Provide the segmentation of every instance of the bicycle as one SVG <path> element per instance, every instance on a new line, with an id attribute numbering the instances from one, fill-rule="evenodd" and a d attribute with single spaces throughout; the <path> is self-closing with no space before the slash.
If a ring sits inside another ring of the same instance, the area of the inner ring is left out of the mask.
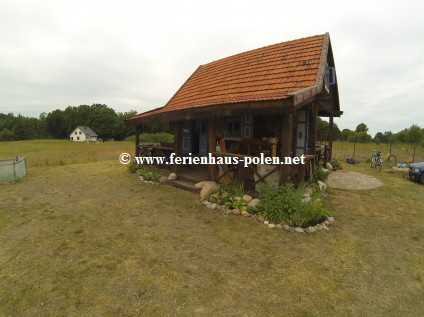
<path id="1" fill-rule="evenodd" d="M 374 167 L 379 173 L 381 170 L 382 166 L 384 162 L 396 164 L 397 160 L 396 156 L 389 153 L 386 155 L 384 155 L 382 156 L 380 151 L 373 151 L 371 158 L 370 167 L 372 168 Z"/>

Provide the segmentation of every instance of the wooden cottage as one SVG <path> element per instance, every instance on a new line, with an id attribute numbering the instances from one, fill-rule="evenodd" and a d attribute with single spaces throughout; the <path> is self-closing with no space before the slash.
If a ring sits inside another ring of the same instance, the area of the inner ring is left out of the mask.
<path id="1" fill-rule="evenodd" d="M 251 157 L 266 156 L 291 157 L 305 155 L 306 165 L 282 165 L 268 167 L 266 173 L 260 172 L 258 164 L 252 164 L 247 167 L 239 166 L 217 166 L 213 164 L 202 167 L 209 172 L 209 179 L 220 180 L 230 177 L 251 187 L 273 174 L 274 178 L 278 175 L 280 185 L 292 181 L 298 183 L 312 176 L 318 164 L 324 163 L 331 158 L 332 139 L 331 132 L 327 143 L 323 148 L 316 145 L 316 124 L 317 116 L 329 118 L 330 130 L 332 132 L 333 118 L 341 115 L 334 59 L 329 34 L 318 35 L 268 46 L 221 59 L 198 67 L 165 106 L 139 114 L 126 120 L 126 125 L 136 126 L 136 156 L 145 153 L 140 145 L 138 136 L 144 124 L 157 120 L 169 122 L 174 132 L 174 144 L 170 147 L 149 146 L 149 155 L 158 156 L 172 152 L 179 156 L 204 156 L 210 153 L 215 156 Z M 173 168 L 180 173 L 184 172 L 185 166 L 174 165 Z M 217 140 L 221 143 L 221 151 L 217 151 Z"/>

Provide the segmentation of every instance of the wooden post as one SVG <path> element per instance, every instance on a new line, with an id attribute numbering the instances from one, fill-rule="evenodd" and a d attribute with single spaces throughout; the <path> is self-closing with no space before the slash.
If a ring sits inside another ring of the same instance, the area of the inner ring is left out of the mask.
<path id="1" fill-rule="evenodd" d="M 333 134 L 333 116 L 331 115 L 329 119 L 329 149 L 328 160 L 331 160 L 332 156 L 332 152 Z"/>
<path id="2" fill-rule="evenodd" d="M 284 159 L 284 157 L 291 156 L 292 147 L 293 125 L 293 113 L 284 113 L 282 117 L 282 131 L 281 140 L 282 144 L 281 145 L 281 159 Z M 280 171 L 280 179 L 279 184 L 280 186 L 288 182 L 290 178 L 291 166 L 285 164 L 281 164 Z"/>
<path id="3" fill-rule="evenodd" d="M 217 121 L 216 117 L 210 117 L 208 121 L 208 152 L 211 153 L 215 152 L 216 150 L 217 127 Z M 210 179 L 215 181 L 218 178 L 216 164 L 209 164 L 208 167 L 209 175 Z"/>
<path id="4" fill-rule="evenodd" d="M 135 143 L 135 155 L 136 157 L 140 156 L 140 149 L 139 145 L 140 141 L 139 143 L 140 138 L 139 137 L 141 130 L 141 126 L 139 125 L 140 126 L 136 126 L 136 130 Z"/>
<path id="5" fill-rule="evenodd" d="M 315 155 L 316 155 L 316 130 L 317 112 L 315 102 L 312 106 L 311 115 L 311 123 L 310 130 L 311 128 L 310 139 L 310 153 L 308 154 Z"/>
<path id="6" fill-rule="evenodd" d="M 178 121 L 173 123 L 174 143 L 174 149 L 175 157 L 181 157 L 182 153 L 182 121 Z M 173 168 L 175 173 L 178 173 L 180 170 L 180 165 L 178 164 L 174 164 Z"/>
<path id="7" fill-rule="evenodd" d="M 317 106 L 315 102 L 312 105 L 312 109 L 311 113 L 312 119 L 311 123 L 310 148 L 310 154 L 316 156 L 316 131 L 317 113 Z M 316 157 L 312 160 L 311 169 L 313 170 L 311 171 L 312 175 L 315 175 L 316 169 Z"/>

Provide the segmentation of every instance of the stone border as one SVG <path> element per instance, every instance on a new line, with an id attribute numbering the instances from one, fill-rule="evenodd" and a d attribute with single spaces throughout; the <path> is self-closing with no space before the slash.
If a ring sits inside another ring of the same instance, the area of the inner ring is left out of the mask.
<path id="1" fill-rule="evenodd" d="M 203 205 L 210 209 L 215 210 L 221 211 L 224 215 L 233 215 L 242 216 L 246 217 L 258 222 L 262 223 L 269 228 L 274 228 L 285 229 L 286 231 L 302 233 L 311 233 L 322 230 L 329 230 L 329 226 L 333 224 L 335 220 L 334 217 L 329 217 L 323 222 L 316 225 L 305 228 L 291 226 L 286 223 L 277 224 L 271 223 L 267 220 L 261 216 L 255 214 L 251 214 L 246 211 L 242 211 L 242 212 L 238 209 L 232 209 L 226 210 L 225 206 L 210 202 L 211 201 L 204 200 Z"/>

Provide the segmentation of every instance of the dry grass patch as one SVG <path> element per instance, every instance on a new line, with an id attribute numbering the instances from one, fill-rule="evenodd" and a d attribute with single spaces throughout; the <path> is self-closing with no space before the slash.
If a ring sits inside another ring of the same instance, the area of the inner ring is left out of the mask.
<path id="1" fill-rule="evenodd" d="M 424 221 L 423 213 L 424 187 L 387 173 L 378 174 L 365 166 L 349 166 L 353 171 L 369 173 L 381 180 L 384 185 L 377 189 L 366 191 L 330 190 L 327 206 L 335 215 L 336 222 L 329 231 L 321 231 L 314 234 L 292 234 L 283 230 L 271 229 L 242 217 L 226 216 L 201 206 L 194 194 L 170 187 L 144 184 L 114 160 L 93 163 L 30 168 L 27 176 L 15 184 L 0 185 L 0 315 L 13 316 L 216 316 L 345 316 L 418 316 L 424 313 Z"/>

